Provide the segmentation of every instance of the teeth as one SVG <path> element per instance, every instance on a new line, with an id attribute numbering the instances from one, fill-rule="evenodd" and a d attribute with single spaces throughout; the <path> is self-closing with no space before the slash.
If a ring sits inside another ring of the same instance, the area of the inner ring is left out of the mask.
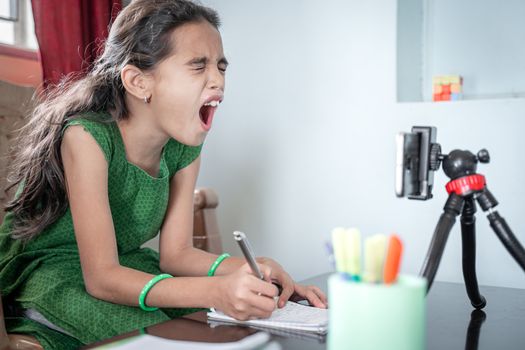
<path id="1" fill-rule="evenodd" d="M 209 106 L 216 107 L 219 105 L 219 101 L 211 101 L 209 102 L 204 104 L 205 106 Z"/>

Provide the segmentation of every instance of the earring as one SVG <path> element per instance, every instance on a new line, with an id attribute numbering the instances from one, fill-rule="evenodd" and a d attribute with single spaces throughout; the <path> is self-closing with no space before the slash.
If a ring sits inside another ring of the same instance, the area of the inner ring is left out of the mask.
<path id="1" fill-rule="evenodd" d="M 151 95 L 149 96 L 144 96 L 144 102 L 145 104 L 149 104 L 151 100 Z"/>

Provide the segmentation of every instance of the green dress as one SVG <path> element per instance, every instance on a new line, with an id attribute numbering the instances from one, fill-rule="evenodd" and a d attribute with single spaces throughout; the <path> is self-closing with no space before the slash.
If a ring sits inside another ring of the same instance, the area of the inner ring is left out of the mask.
<path id="1" fill-rule="evenodd" d="M 143 311 L 138 307 L 119 305 L 94 298 L 87 293 L 84 284 L 71 215 L 69 208 L 66 213 L 32 240 L 25 244 L 21 241 L 12 239 L 10 235 L 13 215 L 8 212 L 0 229 L 0 293 L 3 298 L 23 309 L 34 309 L 54 325 L 66 331 L 69 335 L 53 330 L 27 318 L 7 318 L 8 332 L 33 334 L 45 348 L 73 348 L 147 326 L 194 311 L 196 309 L 164 309 L 152 312 Z M 155 178 L 127 161 L 123 140 L 115 122 L 108 122 L 110 116 L 106 113 L 88 113 L 79 119 L 72 120 L 65 126 L 80 125 L 92 135 L 101 148 L 108 163 L 108 194 L 118 249 L 119 260 L 121 265 L 153 274 L 160 274 L 158 252 L 140 246 L 158 234 L 166 212 L 169 194 L 170 179 L 178 170 L 190 164 L 200 154 L 201 146 L 191 147 L 170 139 L 162 151 L 159 175 Z"/>

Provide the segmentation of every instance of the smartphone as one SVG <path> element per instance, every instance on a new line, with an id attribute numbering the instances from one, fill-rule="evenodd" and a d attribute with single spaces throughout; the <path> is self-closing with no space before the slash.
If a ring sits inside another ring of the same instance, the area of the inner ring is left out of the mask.
<path id="1" fill-rule="evenodd" d="M 414 126 L 410 132 L 401 132 L 396 135 L 396 151 L 395 190 L 397 197 L 407 197 L 410 199 L 426 200 L 432 198 L 432 193 L 434 170 L 430 163 L 431 161 L 431 151 L 436 143 L 436 138 L 437 130 L 435 127 L 423 126 Z"/>

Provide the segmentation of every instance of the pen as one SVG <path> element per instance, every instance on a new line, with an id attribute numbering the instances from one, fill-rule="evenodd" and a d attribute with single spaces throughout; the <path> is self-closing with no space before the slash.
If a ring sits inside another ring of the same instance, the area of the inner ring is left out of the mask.
<path id="1" fill-rule="evenodd" d="M 261 279 L 265 279 L 263 275 L 259 269 L 257 264 L 255 260 L 255 257 L 245 233 L 238 231 L 233 232 L 234 237 L 243 253 L 255 276 Z"/>

